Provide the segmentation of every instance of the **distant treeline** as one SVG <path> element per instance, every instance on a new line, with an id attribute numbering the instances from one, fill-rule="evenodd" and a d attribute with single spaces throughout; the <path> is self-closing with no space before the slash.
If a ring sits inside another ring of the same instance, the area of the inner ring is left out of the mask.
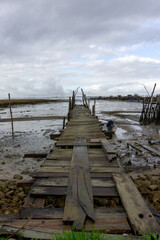
<path id="1" fill-rule="evenodd" d="M 94 100 L 111 100 L 126 101 L 131 101 L 140 102 L 144 101 L 142 100 L 149 101 L 150 97 L 136 96 L 129 95 L 127 96 L 112 96 L 106 97 L 102 96 L 94 97 L 90 97 L 87 99 Z M 157 97 L 155 97 L 154 96 L 153 101 L 156 101 Z"/>
<path id="2" fill-rule="evenodd" d="M 68 100 L 66 99 L 14 99 L 10 101 L 10 102 L 12 105 L 25 104 L 37 104 L 42 103 L 57 102 L 68 102 Z M 9 105 L 9 100 L 0 100 L 0 107 L 7 107 Z"/>

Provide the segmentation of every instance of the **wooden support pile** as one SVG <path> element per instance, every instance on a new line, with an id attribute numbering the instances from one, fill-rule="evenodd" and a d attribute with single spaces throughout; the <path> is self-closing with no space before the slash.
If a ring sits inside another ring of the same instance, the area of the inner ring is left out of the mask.
<path id="1" fill-rule="evenodd" d="M 139 122 L 142 124 L 146 125 L 151 123 L 152 122 L 156 122 L 154 123 L 159 124 L 160 122 L 160 98 L 158 95 L 155 102 L 153 96 L 156 86 L 156 84 L 155 83 L 151 96 L 147 100 L 146 102 L 144 98 L 143 105 L 143 106 Z"/>

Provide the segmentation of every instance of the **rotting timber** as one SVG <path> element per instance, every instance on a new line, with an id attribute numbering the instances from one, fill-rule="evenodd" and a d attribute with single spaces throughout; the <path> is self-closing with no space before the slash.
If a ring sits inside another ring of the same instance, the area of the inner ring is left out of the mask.
<path id="1" fill-rule="evenodd" d="M 63 230 L 70 230 L 74 228 L 78 230 L 99 230 L 103 232 L 120 234 L 123 233 L 130 233 L 135 234 L 148 233 L 148 227 L 152 233 L 160 233 L 160 227 L 135 186 L 131 179 L 119 165 L 117 158 L 116 152 L 111 145 L 102 131 L 100 123 L 96 117 L 92 115 L 88 107 L 86 96 L 83 94 L 83 105 L 75 105 L 75 93 L 69 103 L 68 123 L 59 136 L 57 136 L 57 141 L 54 150 L 47 155 L 39 171 L 31 174 L 34 180 L 27 198 L 23 207 L 19 214 L 11 215 L 1 215 L 0 220 L 1 232 L 12 233 L 17 232 L 23 236 L 29 238 L 33 237 L 37 238 L 50 239 L 55 232 Z M 52 206 L 48 207 L 46 204 L 48 197 L 58 198 L 64 197 L 65 201 L 63 206 L 56 208 Z M 119 204 L 116 205 L 114 201 Z"/>

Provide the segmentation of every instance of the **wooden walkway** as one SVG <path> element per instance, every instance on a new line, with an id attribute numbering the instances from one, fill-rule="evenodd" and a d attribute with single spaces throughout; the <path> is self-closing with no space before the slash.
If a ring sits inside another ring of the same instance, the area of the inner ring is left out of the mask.
<path id="1" fill-rule="evenodd" d="M 72 111 L 72 116 L 66 127 L 62 132 L 61 136 L 57 138 L 55 149 L 46 157 L 39 171 L 31 174 L 34 179 L 35 179 L 22 210 L 17 217 L 13 216 L 8 220 L 5 217 L 5 222 L 0 223 L 3 231 L 13 231 L 18 228 L 23 228 L 23 236 L 27 231 L 28 237 L 31 232 L 43 233 L 53 232 L 59 230 L 70 230 L 74 228 L 79 229 L 90 230 L 94 229 L 109 233 L 135 233 L 133 234 L 148 233 L 147 226 L 151 231 L 156 233 L 160 232 L 159 225 L 147 206 L 131 179 L 124 172 L 122 168 L 118 164 L 116 152 L 109 143 L 101 129 L 100 123 L 96 117 L 91 115 L 89 109 L 81 105 L 76 105 Z M 46 204 L 49 198 L 52 199 L 59 201 L 64 199 L 64 202 L 60 208 L 48 207 Z"/>

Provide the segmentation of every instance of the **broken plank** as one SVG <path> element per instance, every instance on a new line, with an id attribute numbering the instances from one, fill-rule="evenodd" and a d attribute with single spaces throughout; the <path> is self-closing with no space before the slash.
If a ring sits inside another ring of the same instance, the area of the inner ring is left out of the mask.
<path id="1" fill-rule="evenodd" d="M 63 217 L 64 208 L 31 208 L 33 209 L 27 208 L 29 209 L 23 209 L 21 213 L 18 216 L 21 219 L 25 218 L 38 219 L 42 219 L 42 215 L 44 219 L 62 219 Z M 99 220 L 102 219 L 105 221 L 108 219 L 109 221 L 109 217 L 114 218 L 116 219 L 117 217 L 122 219 L 123 218 L 125 217 L 126 219 L 126 215 L 123 208 L 122 207 L 118 207 L 108 208 L 103 207 L 101 208 L 95 208 L 95 218 Z M 17 219 L 17 216 L 18 215 L 13 214 L 7 218 L 12 219 Z M 1 219 L 3 221 L 7 215 Z"/>
<path id="2" fill-rule="evenodd" d="M 108 141 L 107 139 L 101 139 L 101 144 L 103 149 L 106 154 L 116 154 L 116 152 Z"/>
<path id="3" fill-rule="evenodd" d="M 86 216 L 90 217 L 94 222 L 94 217 L 93 196 L 90 177 L 89 166 L 87 147 L 86 139 L 84 138 L 76 138 L 75 140 L 72 158 L 69 176 L 69 180 L 68 185 L 64 211 L 63 220 L 64 223 L 73 222 L 73 226 L 78 230 L 82 229 L 83 227 Z"/>
<path id="4" fill-rule="evenodd" d="M 148 207 L 138 190 L 133 182 L 129 176 L 125 174 L 121 173 L 122 174 L 115 173 L 114 175 L 113 173 L 113 178 L 116 184 L 117 189 L 129 220 L 133 230 L 136 234 L 142 234 L 140 233 L 148 234 L 148 227 L 152 233 L 159 233 L 160 231 L 160 227 Z"/>
<path id="5" fill-rule="evenodd" d="M 159 151 L 154 148 L 150 147 L 146 145 L 143 145 L 139 144 L 140 146 L 152 153 L 160 157 L 160 151 Z"/>

